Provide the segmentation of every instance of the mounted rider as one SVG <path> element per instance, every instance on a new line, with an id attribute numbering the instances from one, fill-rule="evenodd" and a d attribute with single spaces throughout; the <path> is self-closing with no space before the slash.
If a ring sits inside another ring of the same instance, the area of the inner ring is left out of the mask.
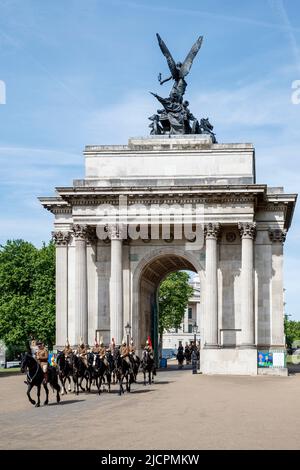
<path id="1" fill-rule="evenodd" d="M 114 353 L 116 349 L 115 339 L 113 337 L 109 346 L 109 349 L 112 355 L 114 355 Z"/>
<path id="2" fill-rule="evenodd" d="M 82 338 L 80 338 L 80 340 L 77 351 L 77 355 L 82 359 L 86 367 L 88 366 L 87 361 L 87 349 L 84 342 Z"/>
<path id="3" fill-rule="evenodd" d="M 67 339 L 63 350 L 62 352 L 65 357 L 65 359 L 70 358 L 73 353 L 73 351 L 71 347 L 68 339 Z"/>
<path id="4" fill-rule="evenodd" d="M 39 341 L 35 344 L 38 346 L 38 350 L 36 351 L 35 356 L 36 359 L 40 365 L 44 374 L 44 382 L 47 383 L 48 377 L 48 351 L 43 343 L 44 342 Z"/>
<path id="5" fill-rule="evenodd" d="M 149 335 L 146 341 L 146 344 L 144 348 L 145 349 L 143 350 L 148 352 L 150 357 L 153 359 L 154 357 L 154 353 L 152 345 L 152 342 L 150 337 Z"/>
<path id="6" fill-rule="evenodd" d="M 129 359 L 131 360 L 132 364 L 133 367 L 136 360 L 136 353 L 135 355 L 136 350 L 135 348 L 133 339 L 131 337 L 131 340 L 129 346 Z"/>
<path id="7" fill-rule="evenodd" d="M 109 365 L 108 361 L 106 357 L 106 354 L 107 350 L 104 344 L 102 337 L 100 339 L 100 343 L 98 351 L 99 356 L 101 360 L 102 360 L 106 367 L 109 367 Z"/>
<path id="8" fill-rule="evenodd" d="M 133 373 L 132 364 L 129 357 L 129 345 L 128 347 L 125 339 L 123 339 L 120 349 L 120 357 L 129 365 L 130 373 Z"/>

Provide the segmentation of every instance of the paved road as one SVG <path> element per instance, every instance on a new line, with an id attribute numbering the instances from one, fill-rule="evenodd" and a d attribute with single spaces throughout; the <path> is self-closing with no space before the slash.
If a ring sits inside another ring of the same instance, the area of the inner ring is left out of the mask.
<path id="1" fill-rule="evenodd" d="M 0 377 L 0 448 L 5 449 L 92 449 L 216 449 L 300 449 L 300 408 L 299 403 L 300 373 L 287 377 L 233 377 L 192 375 L 191 371 L 171 369 L 158 373 L 157 381 L 153 386 L 134 385 L 131 393 L 118 397 L 115 387 L 111 394 L 105 393 L 99 397 L 96 393 L 87 394 L 83 393 L 76 397 L 72 394 L 62 397 L 62 404 L 56 405 L 51 391 L 49 406 L 37 409 L 30 405 L 25 394 L 24 376 Z"/>

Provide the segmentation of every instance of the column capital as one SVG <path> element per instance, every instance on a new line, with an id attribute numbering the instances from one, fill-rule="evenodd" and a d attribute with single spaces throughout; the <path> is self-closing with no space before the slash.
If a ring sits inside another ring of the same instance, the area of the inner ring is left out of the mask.
<path id="1" fill-rule="evenodd" d="M 238 229 L 240 233 L 240 236 L 243 240 L 243 238 L 250 239 L 254 240 L 256 236 L 256 223 L 254 222 L 239 222 L 238 225 Z"/>
<path id="2" fill-rule="evenodd" d="M 69 242 L 70 238 L 70 234 L 71 235 L 69 231 L 53 231 L 52 234 L 52 238 L 56 246 L 67 246 Z"/>
<path id="3" fill-rule="evenodd" d="M 125 231 L 123 226 L 121 225 L 123 224 L 109 224 L 105 226 L 105 230 L 106 230 L 111 240 L 122 240 L 127 237 L 125 237 Z"/>
<path id="4" fill-rule="evenodd" d="M 269 229 L 268 232 L 271 242 L 276 243 L 284 243 L 286 239 L 287 230 L 285 229 Z"/>
<path id="5" fill-rule="evenodd" d="M 73 226 L 73 232 L 75 239 L 86 241 L 87 239 L 88 234 L 88 230 L 89 230 L 87 225 L 75 224 Z"/>
<path id="6" fill-rule="evenodd" d="M 204 235 L 206 239 L 213 239 L 217 240 L 220 234 L 221 229 L 221 225 L 218 223 L 206 223 L 204 227 Z"/>

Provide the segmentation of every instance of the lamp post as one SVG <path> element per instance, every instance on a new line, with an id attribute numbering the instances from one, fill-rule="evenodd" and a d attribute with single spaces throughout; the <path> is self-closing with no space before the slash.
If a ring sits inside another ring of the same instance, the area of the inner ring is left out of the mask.
<path id="1" fill-rule="evenodd" d="M 197 325 L 195 320 L 193 327 L 194 339 L 194 346 L 196 346 L 196 335 L 198 331 L 198 325 Z"/>
<path id="2" fill-rule="evenodd" d="M 197 356 L 196 367 L 196 371 L 200 368 L 200 349 L 198 350 L 196 343 L 196 335 L 198 331 L 198 326 L 195 320 L 193 327 L 194 339 L 194 346 L 193 350 Z M 193 373 L 197 373 L 198 372 L 193 372 Z"/>
<path id="3" fill-rule="evenodd" d="M 129 338 L 131 330 L 131 327 L 128 321 L 125 327 L 125 330 L 127 338 L 127 346 L 129 346 Z"/>

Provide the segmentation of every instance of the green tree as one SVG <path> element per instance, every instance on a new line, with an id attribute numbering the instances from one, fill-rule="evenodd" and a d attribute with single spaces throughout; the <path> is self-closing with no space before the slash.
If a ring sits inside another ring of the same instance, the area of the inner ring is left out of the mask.
<path id="1" fill-rule="evenodd" d="M 296 340 L 300 340 L 300 322 L 298 321 L 292 321 L 285 317 L 284 326 L 286 338 L 286 342 L 288 346 L 288 347 L 292 347 L 293 342 Z"/>
<path id="2" fill-rule="evenodd" d="M 8 347 L 17 347 L 21 350 L 25 350 L 31 336 L 40 339 L 52 347 L 55 336 L 55 248 L 52 242 L 39 249 L 30 243 L 22 240 L 13 240 L 0 247 L 0 337 Z"/>
<path id="3" fill-rule="evenodd" d="M 162 338 L 164 330 L 169 330 L 173 328 L 179 328 L 182 322 L 189 299 L 193 293 L 193 289 L 189 283 L 189 274 L 183 271 L 179 271 L 174 273 L 169 274 L 160 285 L 158 296 L 159 308 L 159 318 L 158 327 L 160 338 L 160 345 L 162 345 Z"/>

